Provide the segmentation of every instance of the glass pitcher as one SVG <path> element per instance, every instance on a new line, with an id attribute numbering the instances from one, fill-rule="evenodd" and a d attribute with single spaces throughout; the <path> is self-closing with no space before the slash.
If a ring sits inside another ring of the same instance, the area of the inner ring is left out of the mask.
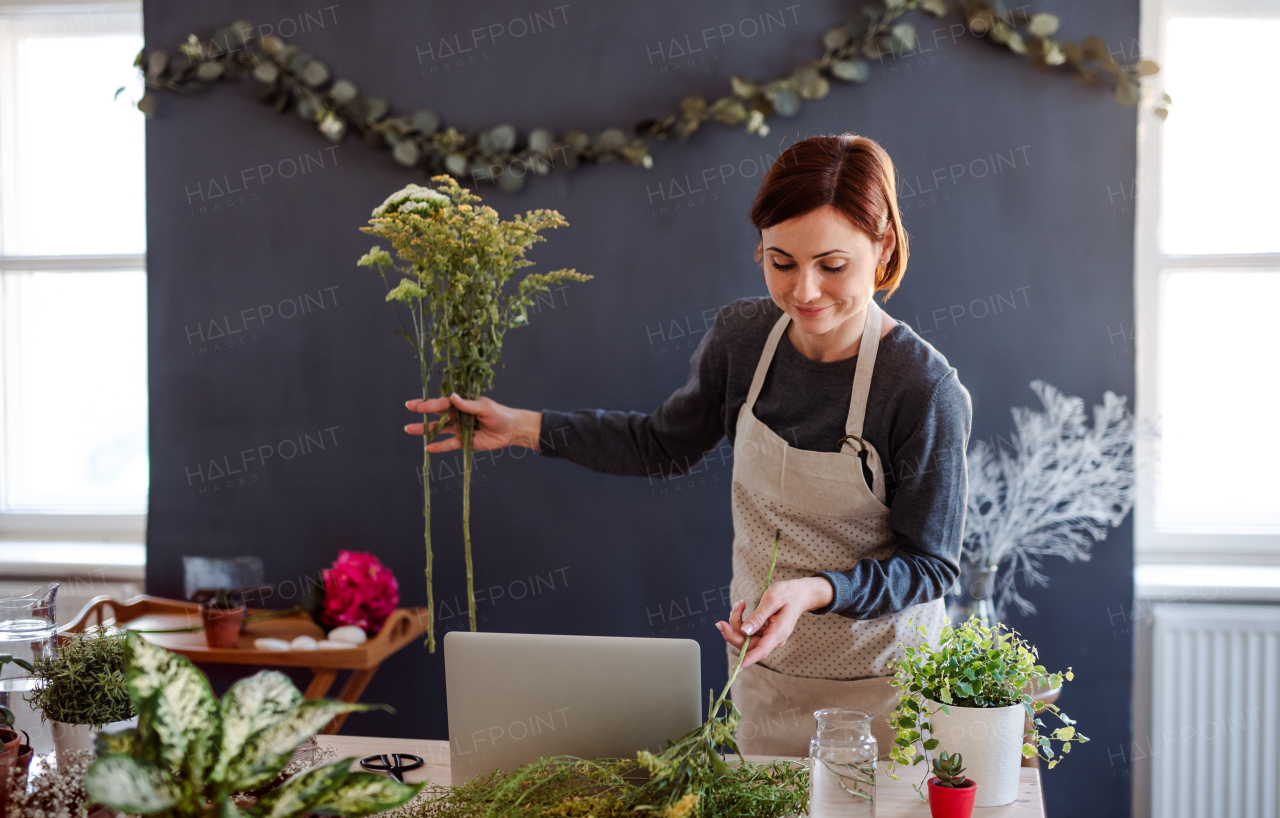
<path id="1" fill-rule="evenodd" d="M 0 599 L 0 654 L 31 663 L 38 659 L 56 654 L 56 599 L 59 583 L 53 582 L 21 597 Z M 0 704 L 9 708 L 15 715 L 14 729 L 26 731 L 29 735 L 36 754 L 53 750 L 51 732 L 26 699 L 37 683 L 27 670 L 13 661 L 0 665 Z"/>
<path id="2" fill-rule="evenodd" d="M 862 710 L 838 708 L 816 710 L 817 732 L 810 741 L 810 772 L 809 815 L 813 818 L 842 818 L 846 816 L 875 816 L 877 742 L 871 731 L 873 714 Z"/>

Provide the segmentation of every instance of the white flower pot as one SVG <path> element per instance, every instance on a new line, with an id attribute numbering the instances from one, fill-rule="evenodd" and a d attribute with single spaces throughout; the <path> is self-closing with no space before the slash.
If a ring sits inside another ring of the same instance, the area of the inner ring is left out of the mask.
<path id="1" fill-rule="evenodd" d="M 966 775 L 978 784 L 974 807 L 1000 806 L 1011 803 L 1017 798 L 1026 714 L 1021 704 L 1002 708 L 982 708 L 950 706 L 950 717 L 940 710 L 928 718 L 934 730 L 925 732 L 924 738 L 938 738 L 939 746 L 929 753 L 930 763 L 944 750 L 950 755 L 960 752 Z M 939 703 L 928 701 L 928 709 L 932 710 Z"/>
<path id="2" fill-rule="evenodd" d="M 137 725 L 137 716 L 130 719 L 102 725 L 73 724 L 51 721 L 50 725 L 57 758 L 61 759 L 65 752 L 83 750 L 93 751 L 96 735 L 99 731 L 110 733 Z"/>

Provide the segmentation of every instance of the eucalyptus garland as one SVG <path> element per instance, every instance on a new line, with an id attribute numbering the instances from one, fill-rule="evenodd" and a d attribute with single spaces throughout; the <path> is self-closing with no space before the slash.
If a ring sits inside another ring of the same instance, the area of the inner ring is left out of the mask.
<path id="1" fill-rule="evenodd" d="M 446 174 L 475 183 L 491 182 L 509 190 L 520 190 L 529 176 L 574 169 L 580 164 L 601 164 L 623 161 L 650 169 L 653 163 L 649 150 L 651 142 L 690 136 L 707 122 L 744 126 L 749 133 L 767 135 L 771 117 L 795 117 L 805 102 L 825 99 L 833 82 L 864 83 L 871 76 L 869 61 L 914 53 L 918 38 L 913 24 L 898 20 L 905 12 L 918 9 L 940 18 L 952 12 L 949 0 L 865 0 L 850 21 L 824 32 L 821 57 L 799 64 L 789 75 L 761 82 L 734 75 L 730 93 L 711 102 L 699 95 L 684 96 L 675 112 L 642 120 L 630 128 L 612 126 L 589 130 L 538 128 L 522 135 L 509 123 L 478 131 L 445 125 L 437 111 L 423 110 L 394 114 L 385 99 L 364 95 L 351 80 L 334 77 L 327 63 L 273 35 L 252 41 L 252 23 L 241 19 L 214 31 L 206 40 L 193 34 L 172 53 L 159 49 L 140 52 L 135 62 L 142 72 L 147 91 L 136 105 L 149 117 L 155 113 L 158 91 L 197 93 L 220 81 L 254 81 L 256 97 L 280 113 L 292 108 L 330 141 L 339 142 L 354 132 L 376 147 L 389 149 L 396 162 L 429 175 Z M 957 10 L 971 35 L 1025 58 L 1036 70 L 1067 69 L 1085 86 L 1099 85 L 1108 74 L 1116 102 L 1131 107 L 1139 102 L 1141 79 L 1160 70 L 1153 61 L 1119 64 L 1102 40 L 1092 35 L 1077 43 L 1054 38 L 1061 23 L 1056 15 L 1007 9 L 1001 0 L 958 0 Z M 1155 112 L 1167 116 L 1167 95 Z"/>

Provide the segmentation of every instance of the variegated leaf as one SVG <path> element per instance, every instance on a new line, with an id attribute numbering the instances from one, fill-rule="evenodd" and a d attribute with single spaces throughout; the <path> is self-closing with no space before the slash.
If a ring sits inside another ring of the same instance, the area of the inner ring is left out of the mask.
<path id="1" fill-rule="evenodd" d="M 229 767 L 224 781 L 234 782 L 238 791 L 249 791 L 272 780 L 289 761 L 294 750 L 324 727 L 334 717 L 343 713 L 376 709 L 370 705 L 321 699 L 304 701 L 295 707 L 282 719 L 252 735 L 244 745 L 244 749 Z"/>
<path id="2" fill-rule="evenodd" d="M 277 671 L 263 671 L 255 675 L 238 681 L 232 685 L 220 702 L 222 732 L 220 757 L 211 775 L 212 780 L 222 781 L 249 738 L 255 733 L 278 722 L 302 700 L 302 696 L 288 676 Z"/>
<path id="3" fill-rule="evenodd" d="M 86 771 L 83 781 L 85 789 L 91 801 L 134 815 L 149 815 L 169 809 L 179 802 L 181 795 L 180 788 L 171 775 L 152 765 L 125 755 L 114 755 L 96 759 Z"/>
<path id="4" fill-rule="evenodd" d="M 235 804 L 233 797 L 229 796 L 220 801 L 217 818 L 246 818 L 246 813 L 241 811 Z"/>
<path id="5" fill-rule="evenodd" d="M 99 731 L 95 738 L 95 754 L 99 757 L 115 754 L 134 755 L 135 746 L 138 738 L 138 730 L 134 728 L 127 728 L 111 732 Z"/>
<path id="6" fill-rule="evenodd" d="M 367 773 L 351 773 L 340 789 L 310 809 L 314 814 L 354 818 L 393 809 L 410 801 L 425 785 L 421 784 L 409 785 L 398 782 L 388 777 Z"/>
<path id="7" fill-rule="evenodd" d="M 309 811 L 317 804 L 322 802 L 343 784 L 349 774 L 352 758 L 347 758 L 297 774 L 281 786 L 271 791 L 249 810 L 249 814 L 255 818 L 291 818 Z"/>
<path id="8" fill-rule="evenodd" d="M 150 643 L 139 634 L 130 632 L 126 642 L 127 667 L 126 676 L 131 695 L 138 706 L 140 733 L 152 732 L 157 740 L 158 760 L 171 768 L 190 769 L 193 764 L 202 767 L 207 738 L 218 731 L 219 721 L 217 703 L 206 677 L 187 659 Z M 189 754 L 189 748 L 198 751 Z"/>

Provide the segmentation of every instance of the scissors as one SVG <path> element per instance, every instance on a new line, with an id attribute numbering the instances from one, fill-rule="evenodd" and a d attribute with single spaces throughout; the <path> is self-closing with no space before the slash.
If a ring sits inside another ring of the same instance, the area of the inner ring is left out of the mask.
<path id="1" fill-rule="evenodd" d="M 374 755 L 361 759 L 360 764 L 363 769 L 379 772 L 387 772 L 389 776 L 400 783 L 404 783 L 403 773 L 421 768 L 424 764 L 424 759 L 415 755 L 399 753 Z M 406 764 L 406 759 L 412 763 Z"/>

